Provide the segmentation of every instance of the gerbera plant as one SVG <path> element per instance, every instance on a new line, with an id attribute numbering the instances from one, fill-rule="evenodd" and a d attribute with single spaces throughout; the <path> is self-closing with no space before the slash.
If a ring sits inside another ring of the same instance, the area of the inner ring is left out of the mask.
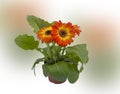
<path id="1" fill-rule="evenodd" d="M 86 46 L 86 44 L 79 44 L 71 46 L 70 45 L 73 41 L 76 35 L 80 35 L 81 34 L 81 30 L 79 26 L 78 25 L 74 25 L 71 23 L 70 22 L 64 23 L 62 21 L 58 21 L 48 22 L 40 18 L 30 15 L 31 16 L 27 16 L 27 20 L 30 25 L 34 30 L 35 35 L 36 33 L 36 41 L 33 36 L 30 36 L 26 34 L 22 35 L 20 35 L 17 37 L 16 37 L 15 41 L 18 46 L 25 50 L 36 50 L 42 54 L 44 56 L 37 59 L 36 60 L 33 65 L 32 68 L 34 71 L 35 74 L 35 69 L 36 65 L 40 63 L 40 62 L 43 63 L 42 67 L 44 76 L 47 77 L 48 77 L 49 81 L 54 83 L 57 84 L 65 82 L 68 78 L 68 80 L 70 83 L 74 83 L 78 80 L 79 76 L 79 75 L 83 70 L 84 65 L 88 62 L 88 52 Z M 45 47 L 42 47 L 40 43 L 42 43 L 46 45 Z"/>

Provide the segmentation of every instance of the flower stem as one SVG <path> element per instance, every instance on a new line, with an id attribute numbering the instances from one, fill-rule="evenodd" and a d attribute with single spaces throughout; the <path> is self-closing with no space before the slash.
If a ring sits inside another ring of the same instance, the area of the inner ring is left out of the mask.
<path id="1" fill-rule="evenodd" d="M 52 42 L 52 46 L 55 46 L 55 42 Z"/>
<path id="2" fill-rule="evenodd" d="M 53 54 L 51 50 L 50 46 L 47 42 L 46 44 L 48 48 L 48 53 L 50 57 L 51 59 L 53 55 Z"/>
<path id="3" fill-rule="evenodd" d="M 63 47 L 62 51 L 62 55 L 63 57 L 66 47 Z"/>
<path id="4" fill-rule="evenodd" d="M 41 48 L 36 48 L 36 50 L 42 53 Z"/>

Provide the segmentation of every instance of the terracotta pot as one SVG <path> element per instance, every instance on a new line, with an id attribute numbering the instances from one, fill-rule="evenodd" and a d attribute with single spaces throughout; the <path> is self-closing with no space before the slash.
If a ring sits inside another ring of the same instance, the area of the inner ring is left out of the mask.
<path id="1" fill-rule="evenodd" d="M 49 81 L 55 84 L 61 84 L 65 82 L 66 81 L 61 82 L 56 80 L 52 78 L 53 77 L 49 75 L 48 77 Z"/>

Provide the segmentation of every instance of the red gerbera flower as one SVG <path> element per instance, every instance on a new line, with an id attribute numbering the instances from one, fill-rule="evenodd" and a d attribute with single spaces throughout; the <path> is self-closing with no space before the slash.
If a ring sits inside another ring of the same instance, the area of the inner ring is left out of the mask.
<path id="1" fill-rule="evenodd" d="M 38 39 L 39 39 L 43 42 L 49 43 L 53 41 L 52 34 L 51 36 L 52 28 L 50 25 L 49 27 L 45 27 L 39 30 L 37 34 Z"/>
<path id="2" fill-rule="evenodd" d="M 53 24 L 53 32 L 52 33 L 53 39 L 58 45 L 63 46 L 68 46 L 66 45 L 71 44 L 72 41 L 73 43 L 73 39 L 72 39 L 75 35 L 76 33 L 79 34 L 79 31 L 77 26 L 75 25 L 74 27 L 70 22 L 66 23 L 62 23 L 61 21 L 57 22 L 56 22 L 54 26 Z"/>

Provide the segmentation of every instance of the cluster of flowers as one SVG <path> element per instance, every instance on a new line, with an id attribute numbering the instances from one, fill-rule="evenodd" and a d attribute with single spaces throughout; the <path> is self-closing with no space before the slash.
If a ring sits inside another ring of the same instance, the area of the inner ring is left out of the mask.
<path id="1" fill-rule="evenodd" d="M 47 27 L 41 28 L 38 32 L 37 34 L 38 40 L 39 38 L 42 42 L 43 44 L 44 42 L 47 43 L 54 42 L 58 44 L 60 46 L 64 46 L 62 47 L 69 45 L 67 44 L 71 44 L 73 42 L 73 38 L 74 38 L 76 34 L 79 35 L 81 31 L 78 25 L 72 25 L 72 23 L 68 22 L 69 23 L 64 23 L 60 21 L 57 22 L 57 20 L 54 24 Z"/>

